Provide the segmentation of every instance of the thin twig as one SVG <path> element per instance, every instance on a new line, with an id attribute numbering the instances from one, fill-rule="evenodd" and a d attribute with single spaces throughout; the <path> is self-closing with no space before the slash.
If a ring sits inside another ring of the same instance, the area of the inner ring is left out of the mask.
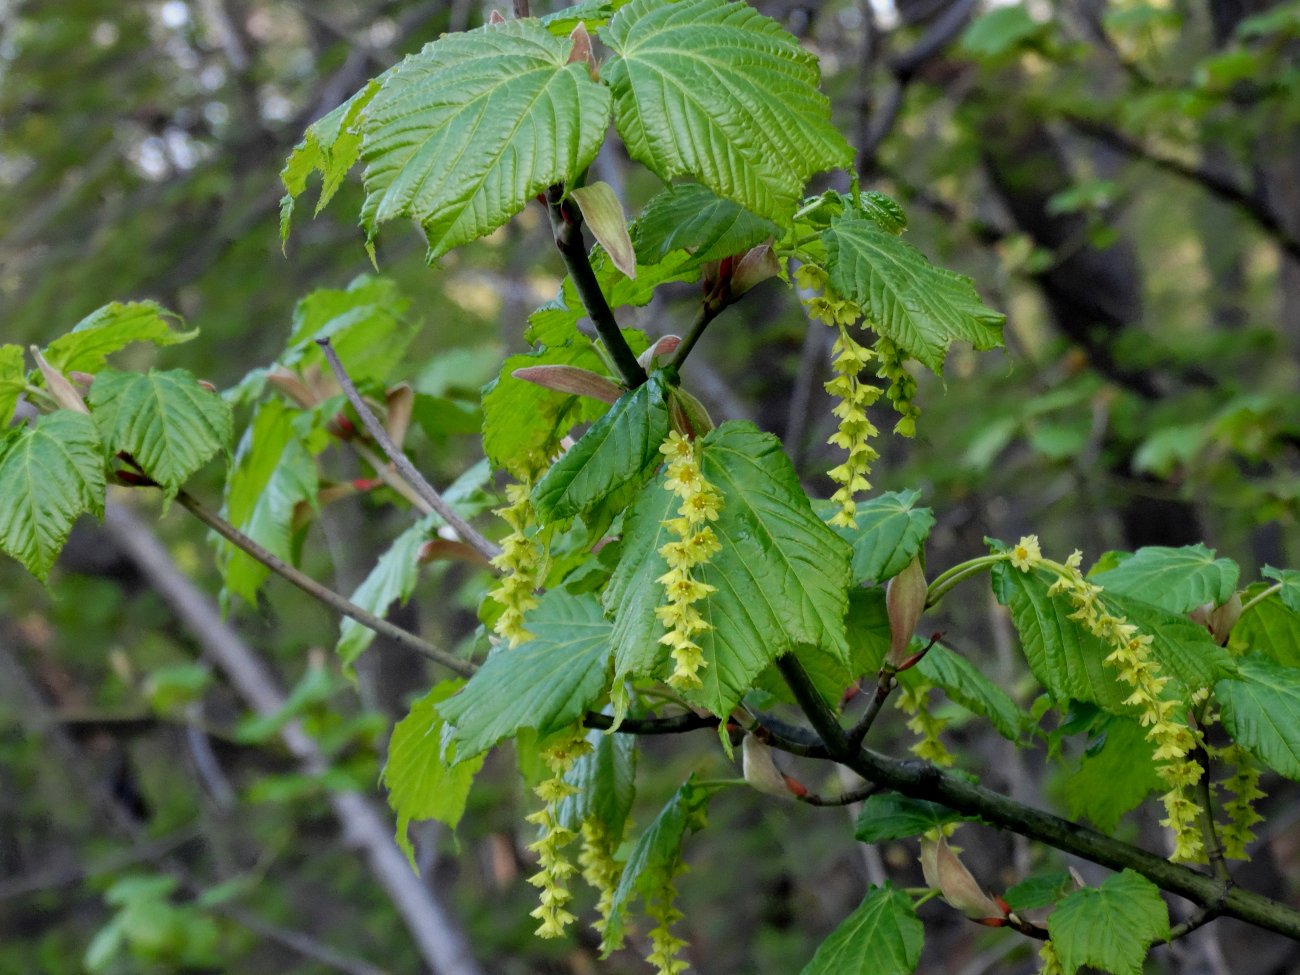
<path id="1" fill-rule="evenodd" d="M 848 734 L 848 740 L 851 747 L 855 749 L 860 746 L 879 715 L 889 695 L 897 684 L 894 668 L 887 665 L 880 670 L 874 695 L 861 717 Z"/>
<path id="2" fill-rule="evenodd" d="M 680 369 L 711 321 L 718 316 L 728 303 L 724 287 L 724 294 L 716 296 L 711 294 L 702 303 L 686 335 L 680 343 L 671 362 L 674 368 Z"/>
<path id="3" fill-rule="evenodd" d="M 256 560 L 324 604 L 398 644 L 446 667 L 461 676 L 471 677 L 475 670 L 474 664 L 442 650 L 413 634 L 366 610 L 313 579 L 268 551 L 222 518 L 210 511 L 183 489 L 177 496 L 177 502 L 204 524 Z"/>
<path id="4" fill-rule="evenodd" d="M 404 478 L 430 506 L 465 542 L 490 561 L 500 554 L 500 549 L 474 529 L 428 482 L 413 465 L 403 451 L 397 446 L 361 396 L 333 348 L 329 338 L 317 340 L 334 375 L 367 431 Z"/>

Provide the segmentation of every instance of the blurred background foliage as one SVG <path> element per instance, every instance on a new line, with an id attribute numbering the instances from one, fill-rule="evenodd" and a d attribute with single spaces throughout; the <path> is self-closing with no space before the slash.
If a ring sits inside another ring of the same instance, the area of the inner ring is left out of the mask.
<path id="1" fill-rule="evenodd" d="M 954 350 L 943 382 L 920 375 L 920 437 L 891 440 L 878 467 L 878 488 L 919 487 L 939 518 L 927 557 L 934 568 L 983 552 L 982 538 L 1037 531 L 1053 554 L 1203 541 L 1246 566 L 1300 565 L 1300 4 L 1255 0 L 981 3 L 963 0 L 758 2 L 819 55 L 838 121 L 859 147 L 862 183 L 897 197 L 910 215 L 909 239 L 935 260 L 974 276 L 988 303 L 1008 314 L 1006 354 Z M 419 972 L 427 962 L 326 801 L 343 789 L 377 796 L 387 731 L 431 675 L 380 639 L 348 680 L 331 654 L 338 622 L 305 596 L 274 580 L 256 607 L 234 606 L 232 621 L 290 691 L 279 716 L 255 718 L 113 534 L 83 522 L 47 590 L 9 563 L 0 566 L 0 972 Z M 340 288 L 370 269 L 355 225 L 359 185 L 315 221 L 301 215 L 285 256 L 277 235 L 280 165 L 306 126 L 396 59 L 442 33 L 480 25 L 492 8 L 475 0 L 0 0 L 0 338 L 44 343 L 106 301 L 151 298 L 182 314 L 201 336 L 160 356 L 225 388 L 275 357 L 289 335 L 295 304 L 315 287 Z M 791 973 L 884 872 L 919 883 L 911 848 L 855 846 L 844 811 L 788 807 L 733 790 L 713 804 L 714 828 L 693 842 L 682 896 L 693 964 L 706 973 Z M 388 228 L 377 257 L 422 326 L 399 376 L 450 406 L 424 421 L 411 449 L 436 483 L 447 484 L 476 461 L 476 391 L 522 341 L 525 314 L 554 294 L 561 272 L 540 213 L 531 209 L 489 238 L 426 268 L 418 233 Z M 424 825 L 415 830 L 424 884 L 474 951 L 465 972 L 642 972 L 630 951 L 598 964 L 590 933 L 552 944 L 531 939 L 522 795 L 508 752 L 491 757 L 456 836 Z M 831 333 L 807 322 L 793 297 L 768 284 L 713 326 L 685 377 L 719 417 L 750 417 L 781 435 L 809 486 L 825 492 L 832 418 L 822 390 Z M 374 491 L 330 504 L 303 540 L 304 567 L 349 593 L 409 519 Z M 1251 940 L 1244 928 L 1216 924 L 1153 958 L 1159 972 L 1282 973 L 1300 964 L 1294 946 Z M 1033 970 L 1024 944 L 965 924 L 931 905 L 923 973 Z M 463 565 L 428 570 L 399 620 L 449 647 L 472 638 L 481 579 Z M 1062 794 L 1038 759 L 952 712 L 951 742 L 989 785 L 1042 804 Z M 933 622 L 960 635 L 949 641 L 1030 704 L 1007 624 L 990 597 L 971 592 Z M 1295 897 L 1297 796 L 1273 781 L 1264 841 L 1246 880 L 1276 896 Z M 646 745 L 635 820 L 643 825 L 689 770 L 728 775 L 721 751 L 690 741 Z M 130 496 L 201 591 L 220 588 L 203 532 L 181 513 Z M 1014 883 L 1042 853 L 971 826 L 962 841 L 993 887 Z M 658 188 L 610 143 L 595 166 L 634 212 Z M 673 291 L 623 318 L 655 335 L 682 329 L 685 316 Z M 304 773 L 275 734 L 299 718 L 328 761 Z M 1138 813 L 1115 828 L 1124 837 L 1160 843 L 1151 818 Z M 214 464 L 195 489 L 215 500 L 222 472 Z M 333 457 L 340 480 L 362 473 Z M 901 719 L 880 730 L 905 742 Z"/>

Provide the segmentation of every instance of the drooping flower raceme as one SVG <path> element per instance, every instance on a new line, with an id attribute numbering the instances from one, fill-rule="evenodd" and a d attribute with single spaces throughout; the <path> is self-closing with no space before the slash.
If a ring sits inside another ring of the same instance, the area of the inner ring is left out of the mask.
<path id="1" fill-rule="evenodd" d="M 1049 589 L 1049 596 L 1065 595 L 1075 609 L 1069 616 L 1112 649 L 1104 661 L 1132 691 L 1123 703 L 1135 709 L 1148 741 L 1153 744 L 1157 773 L 1167 790 L 1161 797 L 1167 817 L 1160 822 L 1173 833 L 1174 849 L 1170 860 L 1185 862 L 1204 862 L 1205 852 L 1199 821 L 1203 809 L 1192 792 L 1205 771 L 1191 754 L 1200 741 L 1187 722 L 1178 717 L 1184 703 L 1163 693 L 1170 679 L 1163 674 L 1152 649 L 1153 639 L 1121 616 L 1112 615 L 1101 598 L 1102 588 L 1085 580 L 1079 569 L 1082 556 L 1077 550 L 1062 564 L 1043 558 L 1036 536 L 1025 536 L 1007 555 L 1016 568 L 1026 573 L 1042 567 L 1058 576 Z"/>
<path id="2" fill-rule="evenodd" d="M 563 935 L 566 927 L 577 919 L 566 907 L 573 898 L 567 882 L 577 869 L 563 849 L 575 839 L 575 833 L 558 822 L 557 807 L 563 799 L 578 792 L 576 788 L 564 780 L 564 774 L 579 756 L 591 747 L 582 731 L 577 731 L 543 751 L 541 758 L 554 774 L 535 788 L 535 794 L 545 802 L 543 808 L 527 816 L 528 821 L 538 826 L 541 836 L 527 848 L 538 855 L 539 871 L 529 878 L 529 883 L 539 888 L 539 906 L 529 913 L 540 922 L 535 932 L 539 938 L 555 938 Z"/>
<path id="3" fill-rule="evenodd" d="M 831 524 L 851 528 L 855 523 L 856 495 L 870 488 L 869 473 L 878 453 L 870 441 L 880 432 L 867 416 L 867 410 L 881 395 L 881 389 L 860 380 L 861 371 L 876 357 L 873 351 L 855 340 L 848 328 L 861 320 L 861 311 L 853 302 L 831 296 L 826 271 L 807 263 L 796 271 L 796 282 L 806 291 L 820 291 L 824 293 L 806 298 L 804 303 L 808 316 L 836 329 L 837 336 L 832 347 L 832 369 L 835 376 L 825 383 L 826 391 L 838 401 L 832 411 L 840 423 L 827 442 L 846 451 L 848 457 L 828 472 L 828 476 L 840 486 L 830 499 L 841 507 L 831 520 Z"/>
<path id="4" fill-rule="evenodd" d="M 1259 788 L 1260 770 L 1243 748 L 1234 743 L 1220 750 L 1217 754 L 1221 759 L 1234 765 L 1234 772 L 1221 784 L 1233 793 L 1233 797 L 1222 804 L 1226 822 L 1219 833 L 1224 854 L 1227 858 L 1249 860 L 1246 848 L 1255 838 L 1252 827 L 1264 819 L 1254 808 L 1253 802 L 1266 794 Z"/>
<path id="5" fill-rule="evenodd" d="M 596 817 L 588 817 L 581 825 L 582 844 L 578 859 L 584 880 L 598 893 L 597 911 L 598 917 L 593 926 L 598 933 L 603 933 L 606 927 L 615 892 L 622 873 L 622 865 L 614 856 L 619 840 L 612 835 L 607 825 Z"/>
<path id="6" fill-rule="evenodd" d="M 670 649 L 675 668 L 667 683 L 682 690 L 703 686 L 698 673 L 707 664 L 695 637 L 712 627 L 701 614 L 696 604 L 717 589 L 697 579 L 696 573 L 721 547 L 710 523 L 717 520 L 722 502 L 721 495 L 703 476 L 695 443 L 673 430 L 659 449 L 667 460 L 665 488 L 680 499 L 676 517 L 665 520 L 663 524 L 673 538 L 658 549 L 668 564 L 668 571 L 656 579 L 665 589 L 666 602 L 656 609 L 656 615 L 667 631 L 659 640 Z"/>
<path id="7" fill-rule="evenodd" d="M 509 505 L 494 510 L 513 530 L 503 539 L 500 552 L 491 563 L 503 572 L 499 585 L 489 595 L 504 608 L 494 626 L 494 631 L 513 647 L 532 637 L 524 626 L 525 613 L 539 604 L 534 592 L 538 585 L 542 561 L 542 548 L 527 531 L 534 519 L 529 483 L 512 483 L 505 488 Z"/>
<path id="8" fill-rule="evenodd" d="M 908 715 L 906 727 L 920 738 L 909 749 L 918 757 L 939 766 L 947 767 L 954 764 L 954 758 L 939 737 L 949 722 L 934 713 L 930 706 L 928 696 L 934 685 L 918 677 L 913 678 L 908 685 L 900 685 L 896 707 Z"/>

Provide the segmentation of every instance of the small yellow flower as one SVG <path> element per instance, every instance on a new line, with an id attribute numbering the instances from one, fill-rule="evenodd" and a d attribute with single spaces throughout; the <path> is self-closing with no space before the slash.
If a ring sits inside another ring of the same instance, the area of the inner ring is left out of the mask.
<path id="1" fill-rule="evenodd" d="M 527 482 L 507 485 L 506 494 L 509 505 L 494 510 L 513 530 L 502 541 L 501 551 L 491 562 L 504 573 L 497 586 L 489 595 L 504 608 L 493 629 L 511 648 L 532 637 L 524 625 L 525 613 L 539 605 L 534 593 L 539 584 L 543 560 L 541 546 L 526 532 L 535 518 Z"/>
<path id="2" fill-rule="evenodd" d="M 1021 538 L 1010 554 L 1010 561 L 1015 567 L 1023 572 L 1029 572 L 1042 558 L 1040 546 L 1037 536 L 1029 535 Z"/>
<path id="3" fill-rule="evenodd" d="M 674 669 L 667 682 L 674 687 L 689 689 L 703 686 L 698 672 L 708 664 L 694 637 L 712 627 L 695 606 L 717 589 L 697 578 L 695 571 L 721 549 L 721 544 L 709 523 L 718 520 L 722 498 L 702 474 L 694 443 L 673 431 L 659 450 L 670 459 L 666 472 L 665 488 L 680 498 L 677 516 L 661 522 L 671 538 L 658 549 L 669 569 L 655 580 L 663 586 L 667 602 L 656 608 L 656 615 L 667 631 L 658 642 L 670 648 Z"/>
<path id="4" fill-rule="evenodd" d="M 566 927 L 577 919 L 565 906 L 573 899 L 567 881 L 577 869 L 562 850 L 575 839 L 575 833 L 559 824 L 557 817 L 557 806 L 567 797 L 576 793 L 577 789 L 563 779 L 564 774 L 577 758 L 591 747 L 579 728 L 543 752 L 542 758 L 554 774 L 533 791 L 545 804 L 543 808 L 527 816 L 526 820 L 539 826 L 541 836 L 527 848 L 537 854 L 540 870 L 529 878 L 529 883 L 539 888 L 539 904 L 530 914 L 540 922 L 535 932 L 539 938 L 562 937 Z"/>

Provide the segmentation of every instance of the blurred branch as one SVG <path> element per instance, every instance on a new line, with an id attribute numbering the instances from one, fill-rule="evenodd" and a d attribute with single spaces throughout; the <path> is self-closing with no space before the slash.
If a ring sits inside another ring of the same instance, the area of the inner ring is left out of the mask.
<path id="1" fill-rule="evenodd" d="M 179 569 L 149 526 L 121 504 L 109 503 L 103 521 L 108 532 L 135 563 L 252 710 L 262 717 L 280 713 L 286 699 L 273 672 L 222 617 L 216 606 Z M 392 839 L 393 826 L 370 799 L 357 792 L 331 792 L 329 802 L 348 842 L 364 851 L 372 875 L 389 896 L 426 963 L 440 975 L 483 975 L 472 955 L 463 931 L 430 890 L 411 870 Z M 329 768 L 328 759 L 297 722 L 282 727 L 280 737 L 308 775 L 318 775 Z"/>
<path id="2" fill-rule="evenodd" d="M 1182 160 L 1155 149 L 1115 129 L 1088 118 L 1066 115 L 1064 120 L 1078 132 L 1132 159 L 1149 163 L 1159 169 L 1199 185 L 1212 196 L 1238 208 L 1292 257 L 1300 261 L 1300 241 L 1287 230 L 1278 214 L 1262 199 L 1238 182 L 1209 166 Z"/>
<path id="3" fill-rule="evenodd" d="M 342 954 L 305 933 L 270 924 L 249 912 L 230 905 L 221 904 L 212 908 L 216 913 L 224 915 L 250 931 L 290 949 L 305 958 L 349 975 L 385 975 L 386 970 L 354 957 Z"/>
<path id="4" fill-rule="evenodd" d="M 862 128 L 864 132 L 856 161 L 859 176 L 868 175 L 875 167 L 877 154 L 880 146 L 893 129 L 899 116 L 906 91 L 920 70 L 926 63 L 939 55 L 957 36 L 966 25 L 977 4 L 977 0 L 954 0 L 930 25 L 922 36 L 909 48 L 889 60 L 888 68 L 893 81 L 888 92 Z M 867 24 L 869 33 L 874 22 L 868 18 Z"/>

